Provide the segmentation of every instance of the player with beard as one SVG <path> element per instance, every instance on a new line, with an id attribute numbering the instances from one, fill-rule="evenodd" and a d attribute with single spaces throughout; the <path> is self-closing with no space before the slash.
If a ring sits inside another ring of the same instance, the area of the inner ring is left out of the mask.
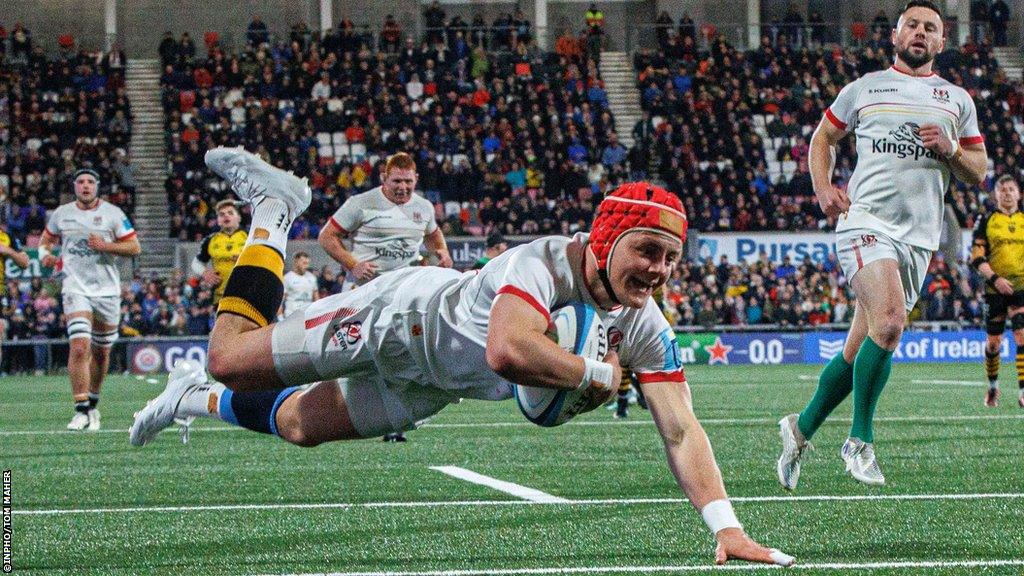
<path id="1" fill-rule="evenodd" d="M 783 451 L 777 463 L 778 479 L 785 489 L 795 489 L 799 477 L 801 457 L 815 432 L 837 405 L 853 392 L 853 423 L 841 453 L 848 472 L 860 482 L 874 486 L 886 483 L 874 453 L 873 419 L 877 402 L 890 374 L 893 353 L 900 341 L 907 313 L 916 303 L 932 255 L 938 246 L 943 223 L 943 197 L 952 175 L 973 186 L 985 177 L 987 158 L 974 103 L 968 92 L 937 76 L 932 70 L 934 57 L 944 48 L 943 19 L 938 7 L 928 0 L 914 0 L 907 4 L 890 36 L 896 52 L 895 64 L 887 70 L 870 73 L 844 87 L 821 120 L 810 145 L 810 167 L 815 193 L 825 215 L 839 218 L 835 240 L 840 264 L 857 297 L 854 318 L 842 353 L 835 356 L 822 372 L 816 392 L 802 412 L 784 417 L 780 422 Z M 856 134 L 857 164 L 847 191 L 833 186 L 832 177 L 838 141 L 851 132 Z"/>

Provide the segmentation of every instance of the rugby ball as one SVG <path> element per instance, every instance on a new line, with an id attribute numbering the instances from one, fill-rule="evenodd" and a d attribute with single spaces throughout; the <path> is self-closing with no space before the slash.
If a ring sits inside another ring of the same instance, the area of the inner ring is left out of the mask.
<path id="1" fill-rule="evenodd" d="M 561 347 L 572 354 L 597 360 L 603 360 L 608 350 L 608 343 L 606 330 L 594 307 L 584 303 L 574 303 L 558 309 L 552 313 L 547 335 Z M 527 419 L 535 424 L 546 427 L 558 426 L 570 420 L 577 415 L 594 409 L 586 388 L 572 391 L 516 385 L 514 393 L 518 406 Z"/>

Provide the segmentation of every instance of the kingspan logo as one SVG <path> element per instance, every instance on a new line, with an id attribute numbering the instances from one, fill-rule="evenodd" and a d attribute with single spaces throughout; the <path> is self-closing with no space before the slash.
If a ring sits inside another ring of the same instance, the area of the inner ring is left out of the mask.
<path id="1" fill-rule="evenodd" d="M 890 131 L 887 138 L 872 140 L 872 152 L 878 154 L 892 154 L 901 159 L 911 158 L 916 161 L 922 158 L 937 159 L 938 157 L 936 153 L 926 148 L 920 143 L 921 139 L 919 134 L 920 126 L 912 122 L 906 122 L 897 128 Z"/>

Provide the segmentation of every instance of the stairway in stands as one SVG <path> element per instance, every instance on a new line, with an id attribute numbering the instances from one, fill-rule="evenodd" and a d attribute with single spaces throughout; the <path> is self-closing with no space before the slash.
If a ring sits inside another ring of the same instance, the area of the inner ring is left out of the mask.
<path id="1" fill-rule="evenodd" d="M 1023 79 L 1022 74 L 1024 71 L 1024 59 L 1019 48 L 1015 47 L 993 47 L 993 54 L 999 65 L 1005 72 L 1009 80 L 1019 82 Z"/>
<path id="2" fill-rule="evenodd" d="M 628 149 L 632 147 L 633 143 L 632 131 L 635 124 L 641 117 L 640 96 L 636 84 L 636 73 L 633 68 L 632 62 L 627 52 L 602 52 L 599 67 L 601 76 L 604 82 L 609 104 L 615 120 L 615 130 L 621 143 Z"/>
<path id="3" fill-rule="evenodd" d="M 136 168 L 137 186 L 136 197 L 135 224 L 142 246 L 142 252 L 137 261 L 137 267 L 144 276 L 167 275 L 174 266 L 175 240 L 169 238 L 170 222 L 164 185 L 167 175 L 167 166 L 164 142 L 164 118 L 160 100 L 159 78 L 161 73 L 159 59 L 129 59 L 127 63 L 126 86 L 134 117 L 130 155 Z"/>

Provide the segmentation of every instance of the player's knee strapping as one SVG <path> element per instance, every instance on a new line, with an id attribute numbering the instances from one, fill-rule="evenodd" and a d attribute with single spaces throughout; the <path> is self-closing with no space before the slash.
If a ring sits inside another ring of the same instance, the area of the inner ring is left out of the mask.
<path id="1" fill-rule="evenodd" d="M 1024 329 L 1024 312 L 1019 312 L 1010 316 L 1010 322 L 1012 330 L 1016 331 Z"/>
<path id="2" fill-rule="evenodd" d="M 67 331 L 68 339 L 85 338 L 92 338 L 92 326 L 90 321 L 85 318 L 78 317 L 68 321 L 67 326 Z"/>
<path id="3" fill-rule="evenodd" d="M 92 344 L 99 347 L 108 348 L 112 347 L 117 340 L 119 335 L 118 329 L 116 327 L 111 329 L 100 331 L 94 330 L 91 332 Z"/>
<path id="4" fill-rule="evenodd" d="M 254 244 L 246 247 L 239 257 L 226 285 L 224 295 L 220 302 L 217 314 L 229 313 L 239 315 L 252 321 L 261 326 L 266 326 L 275 318 L 283 297 L 283 278 L 284 262 L 280 253 L 266 245 Z"/>

